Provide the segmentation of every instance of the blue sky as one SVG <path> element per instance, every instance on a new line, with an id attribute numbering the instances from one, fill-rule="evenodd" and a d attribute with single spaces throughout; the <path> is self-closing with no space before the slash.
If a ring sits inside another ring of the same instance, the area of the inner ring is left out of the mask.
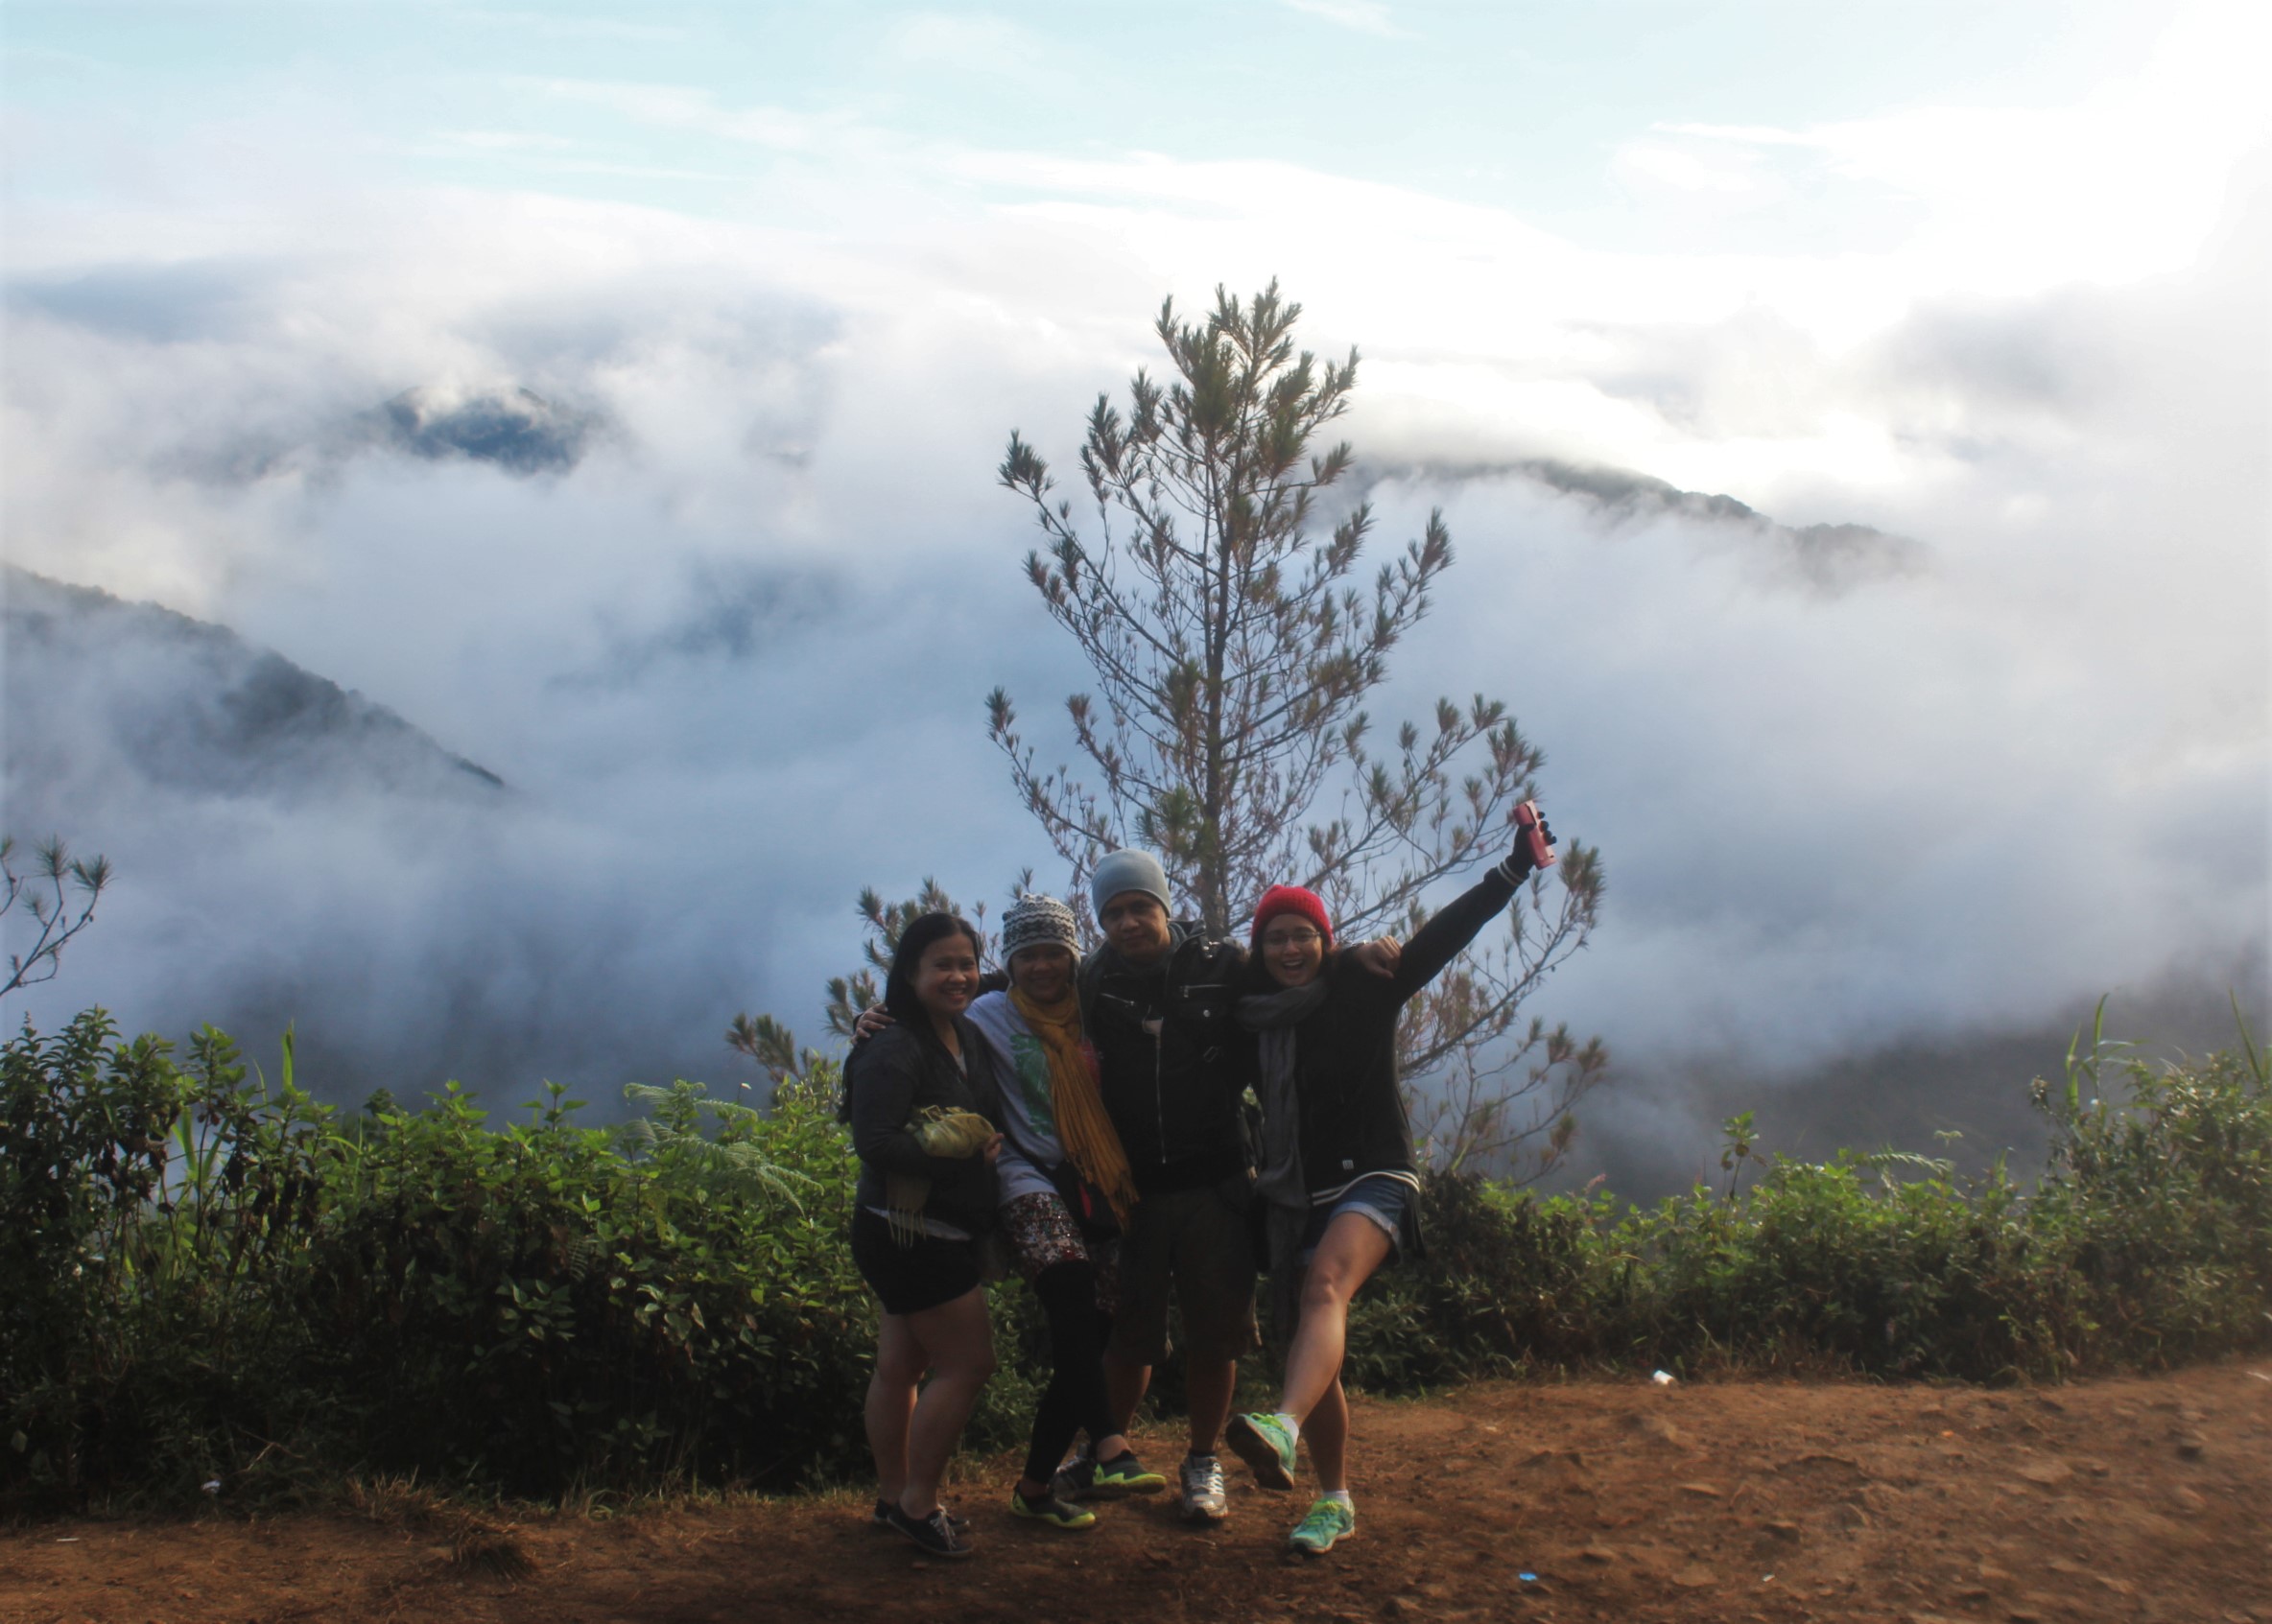
<path id="1" fill-rule="evenodd" d="M 774 7 L 307 4 L 14 5 L 7 18 L 8 93 L 19 113 L 72 122 L 94 110 L 144 138 L 301 117 L 317 140 L 347 120 L 365 175 L 408 182 L 555 189 L 598 198 L 730 213 L 741 186 L 815 158 L 835 139 L 888 131 L 905 140 L 1102 159 L 1142 151 L 1182 160 L 1269 159 L 1500 208 L 1604 246 L 1664 247 L 1663 227 L 1622 196 L 1612 167 L 1620 147 L 1663 125 L 1801 127 L 1926 106 L 2021 106 L 2067 104 L 2149 51 L 2168 21 L 2164 8 L 2105 3 L 1964 5 L 1664 4 L 1394 6 L 1363 3 L 1016 7 L 926 11 L 866 5 Z M 13 180 L 40 196 L 101 194 L 103 151 Z M 1826 223 L 1796 207 L 1757 225 L 1793 244 L 1821 239 Z"/>
<path id="2" fill-rule="evenodd" d="M 1683 1142 L 1706 1122 L 1680 1081 L 1707 1068 L 1790 1078 L 1872 1046 L 2048 1029 L 2103 993 L 2261 984 L 2272 903 L 2272 677 L 2265 666 L 2271 165 L 2262 7 L 2087 4 L 1434 6 L 1319 1 L 1241 6 L 900 8 L 10 5 L 0 15 L 5 82 L 5 549 L 12 563 L 225 623 L 403 714 L 518 787 L 514 828 L 443 839 L 392 808 L 158 808 L 96 748 L 54 783 L 11 782 L 11 816 L 55 821 L 120 862 L 122 891 L 73 973 L 136 1024 L 298 1017 L 308 1043 L 403 1072 L 717 1073 L 726 1017 L 769 1007 L 814 1030 L 821 982 L 856 952 L 846 901 L 861 884 L 994 895 L 1038 854 L 978 719 L 985 690 L 1008 682 L 1046 751 L 1065 748 L 1054 701 L 1083 680 L 1017 573 L 1030 532 L 992 474 L 1012 427 L 1067 467 L 1087 404 L 1153 358 L 1152 312 L 1281 277 L 1317 348 L 1365 355 L 1348 428 L 1393 542 L 1443 506 L 1462 559 L 1425 633 L 1401 650 L 1382 720 L 1480 688 L 1505 696 L 1547 754 L 1556 822 L 1609 854 L 1610 915 L 1539 1012 L 1606 1037 L 1630 1070 L 1601 1129 Z M 1824 592 L 1792 576 L 1775 530 L 1606 508 L 1520 472 L 1537 459 L 1623 469 L 1741 500 L 1784 525 L 1859 524 L 1908 539 L 1917 567 Z M 538 476 L 374 447 L 369 412 L 407 389 L 442 404 L 524 388 L 596 427 L 574 467 Z M 525 1021 L 532 939 L 609 944 L 548 988 L 543 1039 Z M 702 864 L 693 900 L 642 882 L 658 850 Z M 371 920 L 349 975 L 335 965 L 341 920 Z"/>

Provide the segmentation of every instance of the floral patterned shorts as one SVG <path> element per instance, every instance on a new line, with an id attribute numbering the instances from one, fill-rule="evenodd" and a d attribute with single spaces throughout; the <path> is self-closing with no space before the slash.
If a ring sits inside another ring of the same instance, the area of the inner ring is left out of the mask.
<path id="1" fill-rule="evenodd" d="M 1090 1261 L 1097 1273 L 1099 1308 L 1109 1316 L 1118 1306 L 1120 1239 L 1084 1236 L 1064 1201 L 1053 1193 L 1037 1193 L 1013 1198 L 1001 1209 L 1002 1226 L 1009 1240 L 1018 1274 L 1030 1283 L 1050 1266 L 1067 1262 Z"/>

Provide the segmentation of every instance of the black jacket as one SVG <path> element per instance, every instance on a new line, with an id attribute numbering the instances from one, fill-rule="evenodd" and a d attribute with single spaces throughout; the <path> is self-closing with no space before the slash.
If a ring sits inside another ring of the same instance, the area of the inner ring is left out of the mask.
<path id="1" fill-rule="evenodd" d="M 1078 979 L 1084 1032 L 1100 1055 L 1103 1104 L 1121 1140 L 1140 1193 L 1198 1188 L 1242 1174 L 1249 1165 L 1240 1099 L 1254 1075 L 1255 1040 L 1237 1024 L 1233 1008 L 1244 974 L 1245 953 L 1234 942 L 1205 937 L 1195 925 L 1172 924 L 1172 948 L 1160 963 L 1142 970 L 1130 967 L 1107 945 L 1083 961 Z"/>
<path id="2" fill-rule="evenodd" d="M 855 1048 L 845 1062 L 854 1150 L 863 1164 L 855 1198 L 864 1210 L 887 1205 L 886 1174 L 895 1172 L 933 1180 L 924 1214 L 976 1235 L 992 1226 L 999 1190 L 995 1171 L 982 1156 L 945 1159 L 923 1151 L 909 1125 L 917 1112 L 929 1106 L 974 1111 L 995 1124 L 1000 1118 L 992 1053 L 983 1036 L 964 1018 L 956 1022 L 967 1076 L 935 1039 L 901 1024 L 887 1028 Z"/>
<path id="3" fill-rule="evenodd" d="M 1403 949 L 1395 976 L 1384 979 L 1337 953 L 1327 970 L 1330 991 L 1324 1001 L 1295 1027 L 1294 1067 L 1302 1172 L 1312 1196 L 1341 1188 L 1368 1172 L 1416 1170 L 1410 1128 L 1402 1098 L 1395 1054 L 1397 1025 L 1405 1003 L 1435 977 L 1507 904 L 1515 887 L 1495 872 L 1432 916 Z"/>

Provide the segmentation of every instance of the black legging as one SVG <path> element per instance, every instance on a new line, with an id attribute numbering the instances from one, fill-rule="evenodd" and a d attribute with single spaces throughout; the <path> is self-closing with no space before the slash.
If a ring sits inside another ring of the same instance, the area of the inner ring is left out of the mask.
<path id="1" fill-rule="evenodd" d="M 1081 1260 L 1056 1263 L 1043 1270 L 1032 1283 L 1051 1334 L 1053 1371 L 1035 1412 L 1025 1473 L 1028 1481 L 1049 1483 L 1077 1433 L 1085 1429 L 1094 1443 L 1115 1432 L 1101 1365 L 1107 1321 L 1097 1307 L 1097 1274 L 1092 1262 Z"/>

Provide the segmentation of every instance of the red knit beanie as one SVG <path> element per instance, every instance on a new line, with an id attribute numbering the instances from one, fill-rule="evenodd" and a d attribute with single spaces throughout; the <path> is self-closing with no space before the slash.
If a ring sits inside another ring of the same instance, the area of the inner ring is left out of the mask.
<path id="1" fill-rule="evenodd" d="M 1308 889 L 1287 885 L 1276 885 L 1266 892 L 1256 909 L 1250 934 L 1250 942 L 1259 947 L 1263 930 L 1272 918 L 1289 914 L 1297 915 L 1313 924 L 1331 945 L 1334 932 L 1325 905 L 1317 895 Z"/>

